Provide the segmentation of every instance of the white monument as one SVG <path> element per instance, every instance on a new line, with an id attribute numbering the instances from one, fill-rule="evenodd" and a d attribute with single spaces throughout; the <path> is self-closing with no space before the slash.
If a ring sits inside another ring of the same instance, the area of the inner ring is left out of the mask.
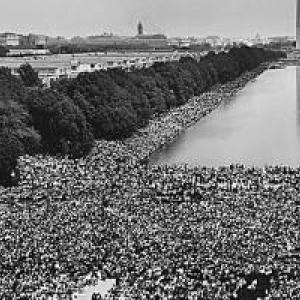
<path id="1" fill-rule="evenodd" d="M 297 0 L 297 9 L 296 26 L 296 48 L 299 49 L 300 49 L 300 0 Z"/>

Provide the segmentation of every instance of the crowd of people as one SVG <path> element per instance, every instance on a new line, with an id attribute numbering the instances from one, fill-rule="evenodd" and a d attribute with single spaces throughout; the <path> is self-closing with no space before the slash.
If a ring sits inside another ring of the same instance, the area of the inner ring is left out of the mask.
<path id="1" fill-rule="evenodd" d="M 239 165 L 216 168 L 191 168 L 187 166 L 148 166 L 148 158 L 153 152 L 172 140 L 186 128 L 208 113 L 258 75 L 264 69 L 259 69 L 227 84 L 218 86 L 199 97 L 193 98 L 186 104 L 152 120 L 149 125 L 125 141 L 99 141 L 88 157 L 75 160 L 42 156 L 23 156 L 19 162 L 21 181 L 20 186 L 0 190 L 1 207 L 0 214 L 0 299 L 71 299 L 84 287 L 98 280 L 115 279 L 116 285 L 104 298 L 111 299 L 300 299 L 300 270 L 299 225 L 297 221 L 300 211 L 300 169 L 281 167 L 251 168 Z M 94 299 L 102 298 L 95 294 Z"/>
<path id="2" fill-rule="evenodd" d="M 299 282 L 300 275 L 299 228 L 297 221 L 300 212 L 299 191 L 300 171 L 282 167 L 271 167 L 263 169 L 234 166 L 215 169 L 161 166 L 149 169 L 141 180 L 138 191 L 134 191 L 127 205 L 129 213 L 128 243 L 131 254 L 130 264 L 126 281 L 131 299 L 254 299 L 268 297 L 264 299 L 298 299 L 300 295 Z M 261 288 L 251 287 L 254 283 Z"/>

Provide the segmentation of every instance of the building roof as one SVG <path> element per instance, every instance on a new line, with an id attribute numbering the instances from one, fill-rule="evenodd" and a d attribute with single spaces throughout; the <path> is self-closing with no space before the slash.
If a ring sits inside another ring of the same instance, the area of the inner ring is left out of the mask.
<path id="1" fill-rule="evenodd" d="M 146 39 L 144 40 L 151 39 L 164 39 L 164 40 L 168 38 L 165 35 L 161 34 L 144 34 L 142 35 L 137 35 L 136 38 L 139 39 Z"/>

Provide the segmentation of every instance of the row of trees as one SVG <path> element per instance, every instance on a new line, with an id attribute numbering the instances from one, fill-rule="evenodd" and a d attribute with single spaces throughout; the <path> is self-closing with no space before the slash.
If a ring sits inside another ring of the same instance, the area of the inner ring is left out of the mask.
<path id="1" fill-rule="evenodd" d="M 0 184 L 8 185 L 14 183 L 14 176 L 11 176 L 16 164 L 17 157 L 24 154 L 46 153 L 54 155 L 68 155 L 74 158 L 84 156 L 90 151 L 95 139 L 122 139 L 129 136 L 140 127 L 145 126 L 153 114 L 161 113 L 171 108 L 184 104 L 191 97 L 202 93 L 218 82 L 224 83 L 235 78 L 245 71 L 253 69 L 264 61 L 277 59 L 283 54 L 279 52 L 266 51 L 262 49 L 244 47 L 231 49 L 229 53 L 223 53 L 217 54 L 211 53 L 198 62 L 191 58 L 182 58 L 179 62 L 157 63 L 150 68 L 128 72 L 120 70 L 112 70 L 81 74 L 75 79 L 63 79 L 55 82 L 51 88 L 46 88 L 41 85 L 37 75 L 29 65 L 23 65 L 19 70 L 20 77 L 12 76 L 9 70 L 4 68 L 0 69 Z"/>

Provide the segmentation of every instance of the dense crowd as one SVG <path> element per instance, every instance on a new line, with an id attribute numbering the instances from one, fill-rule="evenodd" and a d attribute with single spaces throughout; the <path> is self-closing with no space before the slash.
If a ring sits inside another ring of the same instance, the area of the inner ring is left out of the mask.
<path id="1" fill-rule="evenodd" d="M 161 166 L 148 170 L 143 178 L 137 175 L 142 181 L 137 191 L 134 190 L 127 206 L 129 226 L 129 245 L 128 250 L 131 254 L 126 281 L 130 298 L 135 299 L 255 299 L 269 295 L 269 299 L 299 299 L 300 293 L 299 284 L 300 272 L 299 225 L 297 221 L 300 212 L 299 189 L 300 171 L 282 167 L 271 167 L 263 169 L 249 168 L 242 166 L 234 166 L 215 169 Z"/>
<path id="2" fill-rule="evenodd" d="M 258 70 L 192 99 L 186 104 L 152 120 L 147 127 L 125 141 L 99 141 L 88 158 L 75 160 L 41 156 L 37 157 L 24 156 L 20 159 L 19 166 L 22 180 L 19 186 L 0 190 L 1 207 L 0 214 L 0 299 L 69 299 L 83 287 L 98 280 L 115 279 L 116 285 L 105 298 L 110 299 L 219 299 L 300 299 L 299 233 L 300 191 L 300 170 L 283 167 L 250 168 L 240 165 L 218 168 L 190 168 L 186 166 L 148 166 L 147 162 L 150 154 L 172 140 L 183 130 L 211 111 L 222 101 L 236 92 L 257 75 Z"/>

